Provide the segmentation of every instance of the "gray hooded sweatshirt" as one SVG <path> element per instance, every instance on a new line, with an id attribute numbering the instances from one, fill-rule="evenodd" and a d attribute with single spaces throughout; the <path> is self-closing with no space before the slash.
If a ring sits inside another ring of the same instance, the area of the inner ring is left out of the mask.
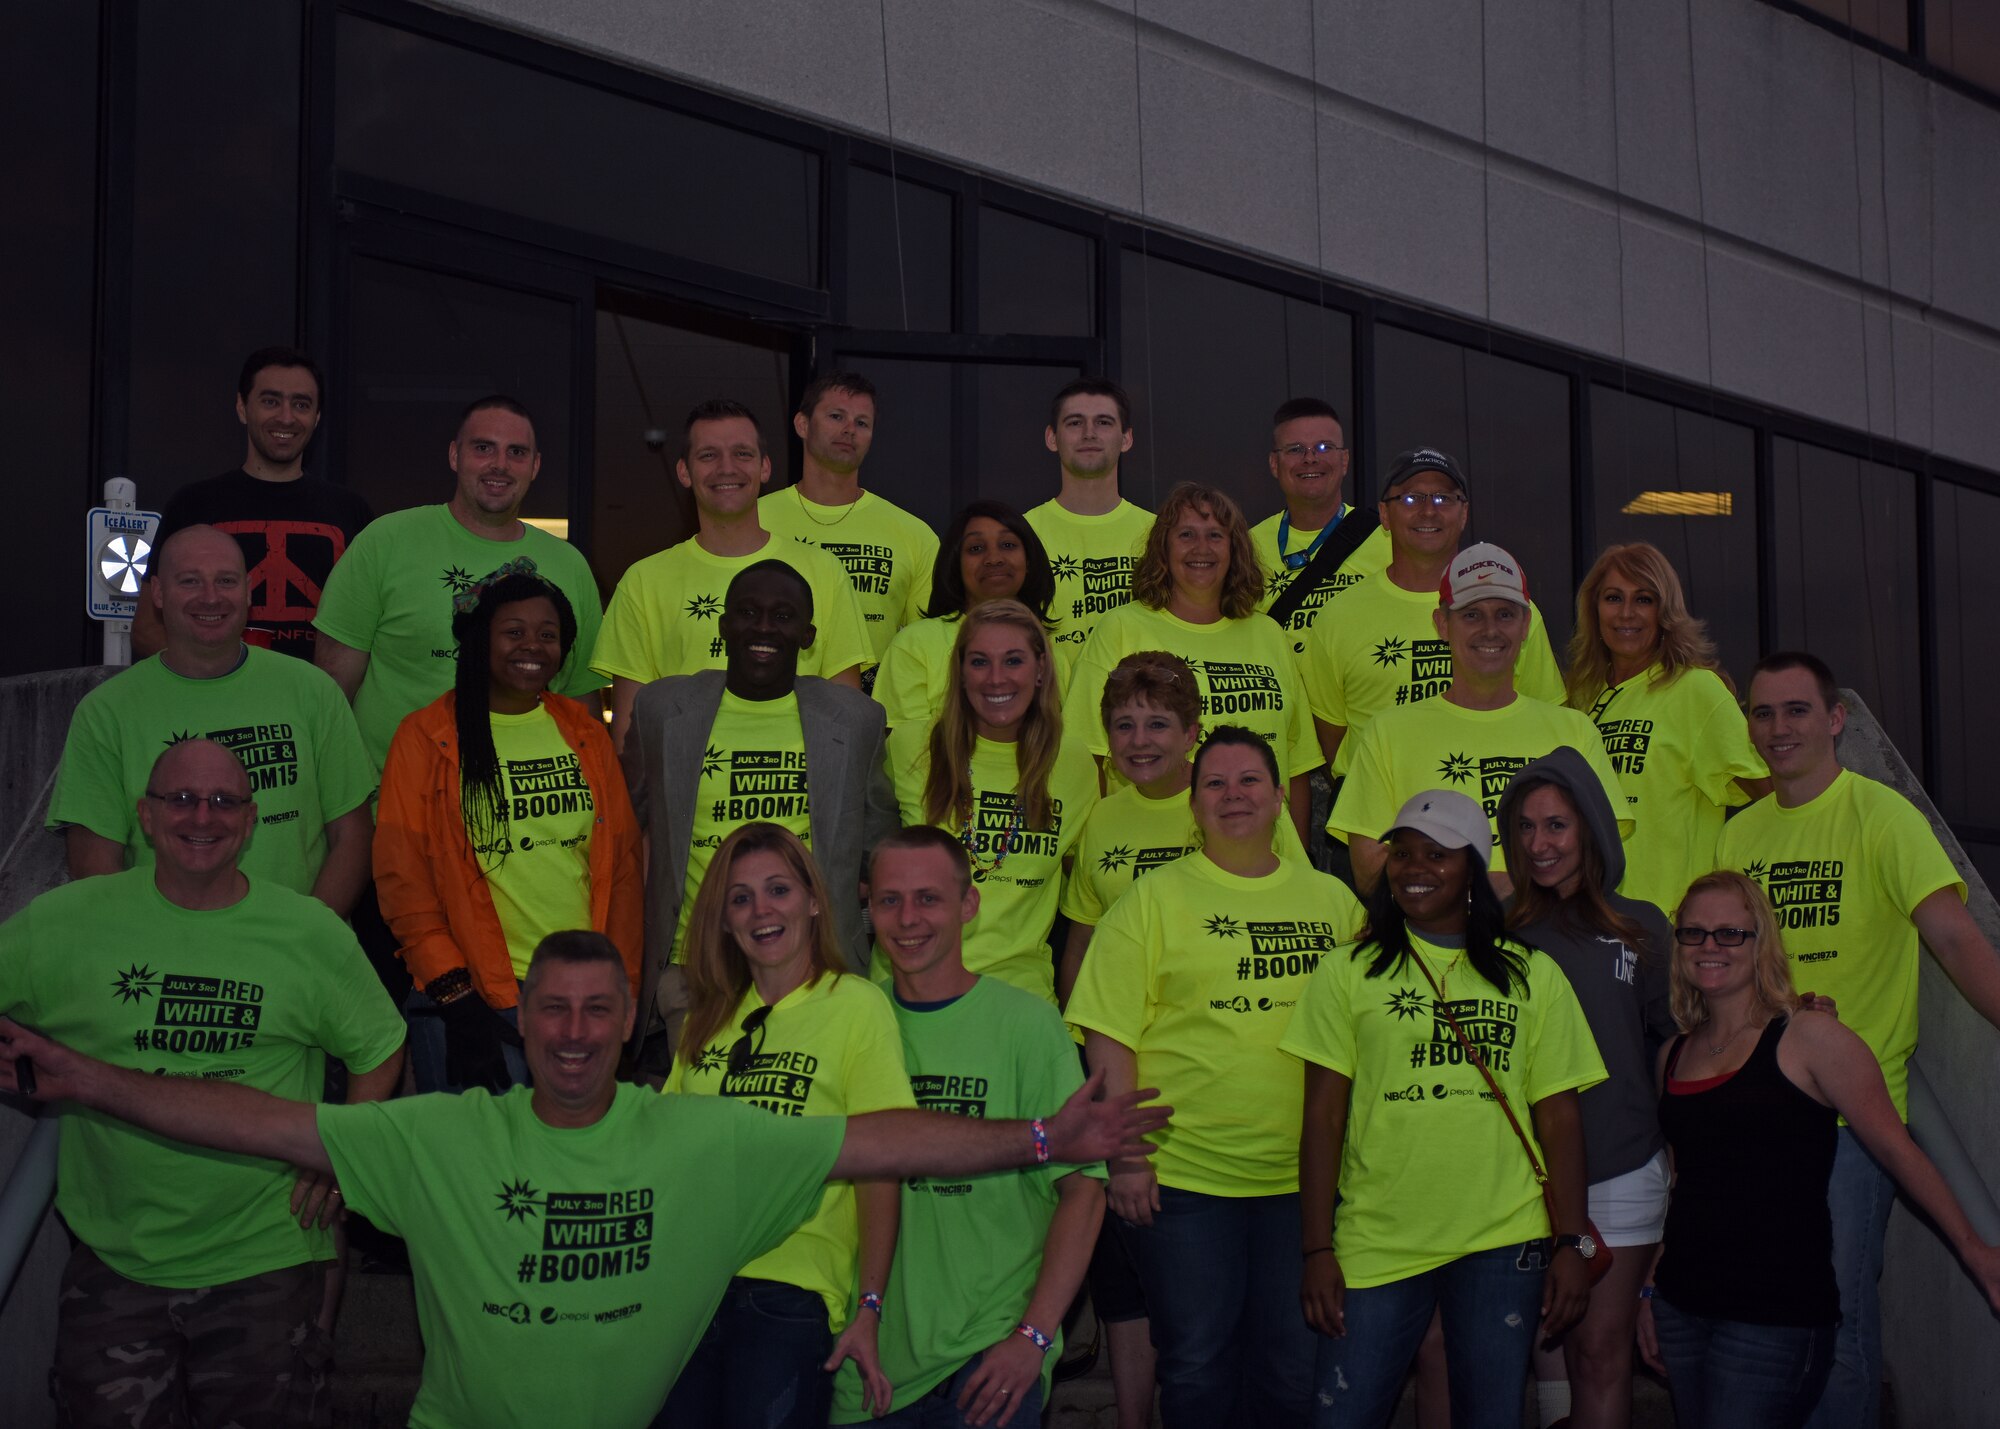
<path id="1" fill-rule="evenodd" d="M 1557 784 L 1568 794 L 1603 862 L 1607 903 L 1642 929 L 1641 947 L 1632 948 L 1610 934 L 1585 924 L 1575 903 L 1560 904 L 1553 915 L 1513 931 L 1511 935 L 1547 953 L 1566 973 L 1589 1023 L 1609 1079 L 1579 1095 L 1588 1181 L 1594 1184 L 1645 1166 L 1664 1144 L 1657 1117 L 1653 1058 L 1660 1043 L 1677 1033 L 1668 1004 L 1668 962 L 1673 950 L 1671 927 L 1657 906 L 1616 893 L 1625 871 L 1625 857 L 1610 802 L 1600 781 L 1577 750 L 1564 746 L 1518 770 L 1498 807 L 1496 826 L 1504 832 L 1514 826 L 1530 781 Z M 1516 881 L 1527 879 L 1527 870 L 1513 869 Z"/>

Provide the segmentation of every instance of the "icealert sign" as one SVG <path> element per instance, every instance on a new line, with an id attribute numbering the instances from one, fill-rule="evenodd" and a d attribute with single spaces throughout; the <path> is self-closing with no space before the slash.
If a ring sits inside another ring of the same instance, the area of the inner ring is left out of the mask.
<path id="1" fill-rule="evenodd" d="M 159 513 L 98 507 L 90 510 L 87 517 L 86 605 L 89 616 L 100 621 L 130 620 L 136 612 L 137 596 L 152 556 L 154 534 L 160 522 Z"/>

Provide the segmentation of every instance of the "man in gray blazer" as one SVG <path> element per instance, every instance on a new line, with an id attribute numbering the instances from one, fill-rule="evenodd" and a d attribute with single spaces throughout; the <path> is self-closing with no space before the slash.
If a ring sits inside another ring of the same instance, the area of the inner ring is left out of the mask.
<path id="1" fill-rule="evenodd" d="M 807 840 L 832 895 L 835 932 L 852 969 L 866 976 L 869 949 L 859 892 L 865 857 L 876 841 L 901 825 L 884 762 L 884 711 L 879 704 L 847 686 L 797 674 L 798 655 L 814 638 L 812 588 L 790 564 L 771 558 L 746 567 L 730 582 L 718 621 L 726 668 L 649 682 L 634 699 L 632 731 L 623 755 L 635 807 L 649 835 L 646 958 L 632 1049 L 635 1055 L 649 1033 L 666 1032 L 665 1047 L 648 1047 L 643 1066 L 670 1055 L 687 1005 L 677 953 L 692 902 L 714 849 L 733 828 L 756 819 L 781 824 Z"/>

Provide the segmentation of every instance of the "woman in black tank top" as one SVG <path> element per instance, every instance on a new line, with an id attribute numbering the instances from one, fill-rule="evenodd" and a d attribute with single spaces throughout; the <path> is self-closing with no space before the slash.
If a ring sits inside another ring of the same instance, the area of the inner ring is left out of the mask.
<path id="1" fill-rule="evenodd" d="M 1676 1181 L 1649 1314 L 1641 1314 L 1640 1337 L 1649 1361 L 1668 1372 L 1680 1429 L 1786 1429 L 1803 1424 L 1827 1381 L 1840 1305 L 1833 1274 L 1827 1192 L 1840 1117 L 1944 1232 L 2000 1310 L 2000 1249 L 1980 1243 L 1936 1169 L 1908 1137 L 1868 1047 L 1830 1014 L 1799 1007 L 1774 915 L 1759 886 L 1738 873 L 1718 871 L 1696 881 L 1680 906 L 1671 979 L 1672 1011 L 1684 1033 L 1661 1051 L 1660 1121 L 1675 1159 Z"/>

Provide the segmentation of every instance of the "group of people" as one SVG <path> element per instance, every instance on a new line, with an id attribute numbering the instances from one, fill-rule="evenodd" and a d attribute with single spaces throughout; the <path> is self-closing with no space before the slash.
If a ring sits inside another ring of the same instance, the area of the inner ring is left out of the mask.
<path id="1" fill-rule="evenodd" d="M 1739 704 L 1670 563 L 1643 543 L 1605 550 L 1576 592 L 1575 636 L 1559 665 L 1518 560 L 1467 535 L 1472 486 L 1453 455 L 1423 447 L 1394 458 L 1373 512 L 1344 502 L 1349 446 L 1334 408 L 1302 397 L 1274 412 L 1267 463 L 1283 505 L 1256 527 L 1217 486 L 1183 482 L 1150 514 L 1119 492 L 1132 413 L 1116 383 L 1083 378 L 1055 394 L 1045 437 L 1060 483 L 1038 507 L 973 502 L 940 534 L 861 485 L 880 394 L 854 372 L 812 382 L 794 418 L 802 476 L 778 492 L 757 417 L 726 399 L 693 410 L 677 465 L 698 529 L 625 573 L 605 608 L 580 553 L 520 518 L 541 461 L 529 412 L 500 395 L 469 405 L 450 444 L 451 500 L 369 520 L 302 465 L 325 393 L 309 358 L 267 348 L 243 367 L 244 469 L 186 490 L 165 512 L 129 668 L 78 707 L 50 806 L 74 879 L 0 926 L 0 1087 L 68 1101 L 58 1203 L 74 1232 L 54 1385 L 74 1423 L 309 1423 L 322 1414 L 342 1207 L 407 1240 L 427 1353 L 413 1424 L 1031 1424 L 1045 1400 L 1065 1318 L 1086 1288 L 1110 1349 L 1122 1423 L 1386 1424 L 1414 1363 L 1425 1424 L 1517 1426 L 1531 1366 L 1540 1423 L 1629 1424 L 1634 1347 L 1667 1372 L 1682 1425 L 1872 1424 L 1881 1371 L 1875 1291 L 1893 1182 L 1917 1199 L 2000 1306 L 2000 1268 L 1903 1127 L 1920 936 L 1973 1005 L 2000 1024 L 2000 964 L 1965 910 L 1965 885 L 1912 805 L 1839 764 L 1840 691 L 1811 654 L 1767 656 Z"/>

